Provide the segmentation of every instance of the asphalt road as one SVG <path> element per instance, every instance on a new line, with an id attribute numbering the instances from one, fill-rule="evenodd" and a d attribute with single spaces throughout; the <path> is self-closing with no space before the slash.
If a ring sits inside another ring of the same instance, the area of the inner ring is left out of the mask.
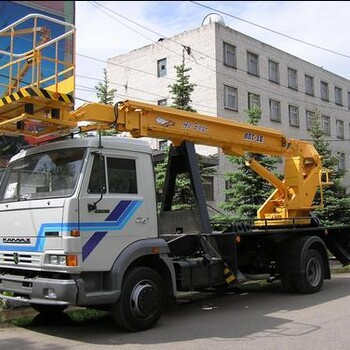
<path id="1" fill-rule="evenodd" d="M 73 321 L 67 316 L 49 323 L 34 315 L 26 325 L 19 327 L 0 323 L 0 350 L 56 350 L 71 349 L 75 350 L 118 349 L 139 349 L 166 350 L 170 349 L 203 350 L 209 349 L 270 350 L 316 350 L 348 350 L 350 346 L 350 274 L 333 275 L 332 280 L 326 281 L 321 292 L 310 295 L 297 295 L 280 292 L 278 284 L 271 284 L 257 288 L 251 285 L 246 286 L 243 291 L 219 297 L 196 298 L 181 303 L 166 312 L 154 329 L 137 333 L 125 333 L 116 328 L 111 318 L 106 316 L 96 320 Z"/>

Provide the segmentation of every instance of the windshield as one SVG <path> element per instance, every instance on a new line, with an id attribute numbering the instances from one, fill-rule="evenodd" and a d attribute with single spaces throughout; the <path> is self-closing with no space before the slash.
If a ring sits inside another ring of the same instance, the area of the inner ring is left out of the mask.
<path id="1" fill-rule="evenodd" d="M 66 197 L 73 194 L 78 177 L 81 171 L 84 155 L 84 149 L 61 149 L 26 157 L 9 164 L 2 179 L 0 197 L 0 201 L 12 201 L 58 197 Z"/>

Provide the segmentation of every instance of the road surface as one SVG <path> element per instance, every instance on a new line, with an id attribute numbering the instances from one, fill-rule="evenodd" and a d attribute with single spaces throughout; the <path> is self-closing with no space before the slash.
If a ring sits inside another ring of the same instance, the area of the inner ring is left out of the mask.
<path id="1" fill-rule="evenodd" d="M 348 350 L 350 346 L 350 274 L 336 274 L 330 281 L 326 281 L 321 292 L 309 295 L 298 295 L 280 292 L 278 283 L 257 287 L 248 284 L 243 291 L 219 297 L 215 296 L 184 301 L 166 312 L 154 329 L 137 333 L 126 333 L 116 328 L 112 320 L 108 315 L 100 318 L 81 321 L 74 321 L 66 315 L 49 323 L 37 315 L 29 319 L 27 323 L 19 327 L 4 323 L 0 325 L 0 350 L 62 350 L 66 349 L 79 350 L 95 350 L 104 349 L 133 350 L 141 349 L 160 350 L 220 350 L 230 350 L 234 349 L 245 350 L 316 350 Z"/>

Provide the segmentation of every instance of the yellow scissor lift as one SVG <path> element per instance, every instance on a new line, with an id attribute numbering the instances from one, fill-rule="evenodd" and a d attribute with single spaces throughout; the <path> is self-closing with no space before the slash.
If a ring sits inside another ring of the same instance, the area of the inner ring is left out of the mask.
<path id="1" fill-rule="evenodd" d="M 0 30 L 0 133 L 8 135 L 22 135 L 31 137 L 38 140 L 45 135 L 59 135 L 76 126 L 76 122 L 71 120 L 70 112 L 74 107 L 75 61 L 75 26 L 40 14 L 31 14 Z"/>

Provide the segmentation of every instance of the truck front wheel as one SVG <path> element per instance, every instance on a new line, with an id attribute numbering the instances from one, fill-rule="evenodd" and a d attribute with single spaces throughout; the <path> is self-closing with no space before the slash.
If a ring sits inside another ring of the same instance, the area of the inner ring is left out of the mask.
<path id="1" fill-rule="evenodd" d="M 294 276 L 295 287 L 297 292 L 304 294 L 315 293 L 319 291 L 322 288 L 325 276 L 325 267 L 323 259 L 321 255 L 317 250 L 313 249 L 309 249 L 306 253 L 303 259 L 302 264 L 302 268 L 303 272 L 298 274 Z"/>
<path id="2" fill-rule="evenodd" d="M 159 274 L 153 269 L 145 267 L 135 267 L 128 272 L 123 283 L 122 291 L 119 300 L 112 306 L 112 313 L 115 321 L 120 328 L 129 331 L 142 331 L 153 327 L 158 321 L 160 319 L 164 304 L 164 293 L 163 282 Z"/>

